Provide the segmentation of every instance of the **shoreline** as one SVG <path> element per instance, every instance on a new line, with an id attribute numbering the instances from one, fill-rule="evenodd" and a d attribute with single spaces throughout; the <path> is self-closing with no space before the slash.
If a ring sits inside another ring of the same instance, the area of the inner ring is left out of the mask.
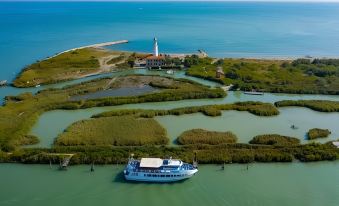
<path id="1" fill-rule="evenodd" d="M 106 42 L 94 44 L 73 48 L 66 50 L 60 52 L 50 57 L 44 59 L 49 59 L 57 56 L 61 54 L 66 53 L 68 52 L 77 50 L 87 48 L 101 48 L 107 46 L 115 45 L 120 44 L 124 44 L 130 42 L 127 40 L 118 40 L 116 41 Z"/>

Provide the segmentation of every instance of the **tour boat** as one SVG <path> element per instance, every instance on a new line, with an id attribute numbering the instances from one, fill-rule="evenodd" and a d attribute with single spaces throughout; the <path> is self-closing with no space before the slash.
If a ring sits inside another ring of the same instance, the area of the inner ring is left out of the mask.
<path id="1" fill-rule="evenodd" d="M 126 167 L 124 171 L 124 175 L 126 180 L 134 181 L 155 182 L 171 182 L 178 181 L 190 178 L 198 172 L 197 168 L 191 164 L 185 163 L 180 160 L 169 158 L 171 159 L 151 158 L 141 158 L 141 160 L 137 160 L 130 158 Z"/>

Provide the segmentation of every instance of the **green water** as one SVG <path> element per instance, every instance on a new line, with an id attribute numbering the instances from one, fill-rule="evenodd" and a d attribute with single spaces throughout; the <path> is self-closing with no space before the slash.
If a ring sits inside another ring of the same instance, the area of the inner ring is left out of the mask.
<path id="1" fill-rule="evenodd" d="M 306 138 L 306 133 L 309 129 L 317 127 L 330 129 L 331 133 L 330 137 L 315 141 L 324 142 L 337 139 L 339 136 L 339 129 L 338 125 L 339 121 L 339 114 L 335 113 L 327 114 L 316 112 L 306 108 L 286 108 L 280 109 L 281 115 L 270 117 L 261 117 L 253 115 L 247 112 L 230 111 L 226 111 L 219 117 L 209 117 L 199 113 L 195 114 L 179 116 L 171 116 L 155 117 L 167 130 L 169 136 L 173 143 L 178 136 L 183 132 L 190 129 L 200 128 L 215 131 L 231 131 L 236 134 L 238 138 L 238 142 L 247 143 L 256 135 L 265 134 L 278 134 L 297 137 L 301 139 L 304 142 L 310 142 Z M 299 129 L 290 129 L 291 124 L 297 125 Z"/>
<path id="2" fill-rule="evenodd" d="M 248 171 L 245 165 L 227 165 L 224 171 L 220 171 L 220 166 L 214 165 L 208 165 L 200 166 L 198 174 L 186 181 L 172 184 L 161 184 L 131 183 L 125 182 L 121 175 L 123 166 L 96 166 L 94 173 L 89 172 L 90 167 L 86 165 L 78 166 L 71 166 L 68 171 L 57 171 L 55 165 L 53 170 L 47 165 L 0 164 L 0 180 L 1 184 L 0 205 L 16 206 L 57 205 L 76 205 L 89 206 L 98 205 L 102 206 L 107 205 L 147 205 L 151 206 L 164 205 L 187 205 L 202 206 L 211 205 L 215 206 L 236 205 L 248 205 L 252 206 L 267 205 L 284 206 L 288 205 L 309 206 L 337 206 L 339 201 L 339 162 L 324 162 L 320 163 L 296 163 L 250 164 Z"/>

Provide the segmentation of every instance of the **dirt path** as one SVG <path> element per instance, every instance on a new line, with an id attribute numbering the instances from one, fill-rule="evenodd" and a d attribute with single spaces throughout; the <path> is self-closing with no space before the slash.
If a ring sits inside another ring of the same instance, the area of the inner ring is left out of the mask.
<path id="1" fill-rule="evenodd" d="M 105 87 L 104 90 L 107 90 L 110 86 L 117 78 L 118 77 L 113 77 L 108 83 Z"/>
<path id="2" fill-rule="evenodd" d="M 108 56 L 102 57 L 98 59 L 100 67 L 101 68 L 99 68 L 101 72 L 107 72 L 111 70 L 115 65 L 116 64 L 110 64 L 112 65 L 107 64 L 109 60 L 110 61 L 113 58 L 115 58 L 119 56 L 120 55 L 110 55 Z"/>

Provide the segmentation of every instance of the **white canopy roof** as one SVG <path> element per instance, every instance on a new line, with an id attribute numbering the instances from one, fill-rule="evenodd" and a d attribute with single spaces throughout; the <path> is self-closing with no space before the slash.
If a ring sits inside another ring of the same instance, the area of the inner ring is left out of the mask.
<path id="1" fill-rule="evenodd" d="M 160 168 L 158 167 L 162 166 L 163 162 L 163 160 L 159 158 L 141 158 L 140 165 L 140 167 L 155 168 Z"/>

